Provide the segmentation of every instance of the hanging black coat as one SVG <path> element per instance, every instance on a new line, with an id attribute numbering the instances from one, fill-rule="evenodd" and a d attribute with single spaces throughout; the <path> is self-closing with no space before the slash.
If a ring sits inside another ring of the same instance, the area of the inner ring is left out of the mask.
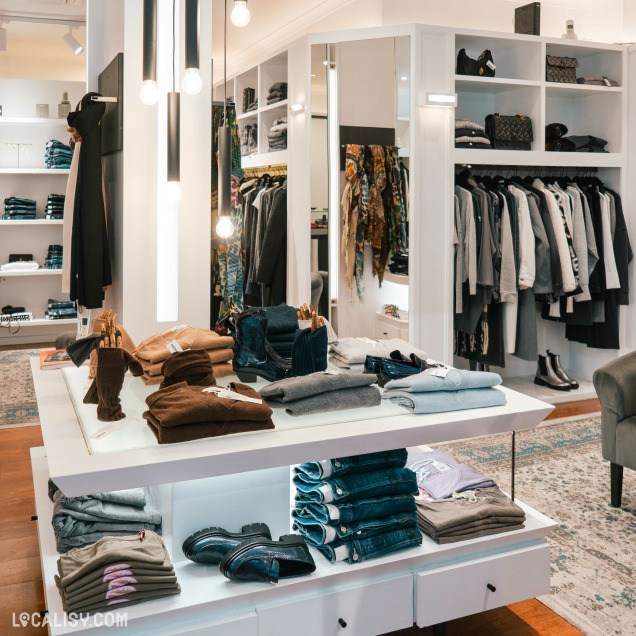
<path id="1" fill-rule="evenodd" d="M 82 99 L 75 111 L 69 114 L 67 120 L 69 125 L 77 130 L 82 139 L 82 144 L 79 159 L 74 205 L 71 253 L 71 275 L 70 298 L 88 309 L 101 308 L 104 298 L 104 288 L 112 284 L 111 269 L 103 193 L 103 186 L 101 156 L 101 131 L 100 122 L 105 110 L 105 103 L 92 101 L 90 97 L 100 95 L 96 93 L 87 93 Z"/>

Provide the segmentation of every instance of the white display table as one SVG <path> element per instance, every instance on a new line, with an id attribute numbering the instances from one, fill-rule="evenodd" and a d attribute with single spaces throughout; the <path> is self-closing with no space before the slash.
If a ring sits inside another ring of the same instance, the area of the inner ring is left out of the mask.
<path id="1" fill-rule="evenodd" d="M 328 563 L 317 551 L 312 552 L 318 569 L 311 575 L 282 581 L 277 585 L 231 583 L 214 567 L 190 563 L 181 552 L 182 541 L 192 532 L 211 525 L 233 529 L 257 521 L 269 524 L 273 537 L 290 531 L 290 465 L 303 461 L 377 451 L 535 427 L 554 407 L 506 389 L 508 406 L 427 416 L 413 416 L 392 406 L 329 414 L 319 418 L 289 418 L 275 411 L 275 430 L 162 446 L 146 438 L 147 446 L 139 448 L 139 403 L 133 412 L 131 390 L 139 397 L 154 390 L 131 377 L 122 396 L 130 421 L 126 427 L 93 444 L 90 431 L 104 426 L 78 405 L 77 396 L 86 382 L 86 369 L 41 372 L 34 358 L 32 365 L 45 447 L 31 450 L 46 601 L 49 614 L 59 619 L 50 626 L 50 634 L 87 633 L 83 625 L 63 626 L 61 600 L 53 579 L 58 556 L 50 520 L 53 506 L 47 495 L 47 481 L 50 474 L 68 496 L 144 485 L 153 486 L 163 515 L 163 535 L 183 591 L 179 596 L 145 603 L 127 609 L 127 627 L 89 628 L 91 634 L 124 634 L 238 636 L 325 636 L 334 634 L 376 635 L 408 627 L 414 623 L 424 626 L 549 593 L 550 551 L 544 537 L 557 525 L 552 520 L 522 504 L 527 516 L 525 529 L 441 546 L 424 536 L 422 546 L 356 565 Z"/>

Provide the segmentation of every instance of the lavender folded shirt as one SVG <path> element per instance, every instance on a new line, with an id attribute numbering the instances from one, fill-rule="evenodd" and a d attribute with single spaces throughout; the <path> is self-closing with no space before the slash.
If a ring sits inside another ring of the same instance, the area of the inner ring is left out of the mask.
<path id="1" fill-rule="evenodd" d="M 457 391 L 461 390 L 489 388 L 497 386 L 502 382 L 501 378 L 497 373 L 449 369 L 445 377 L 434 375 L 439 369 L 428 369 L 424 372 L 401 379 L 389 381 L 385 386 L 386 390 L 397 389 L 403 391 L 417 393 L 439 391 Z"/>
<path id="2" fill-rule="evenodd" d="M 409 454 L 406 466 L 415 472 L 419 489 L 435 499 L 445 499 L 451 496 L 453 492 L 459 492 L 481 488 L 488 488 L 498 486 L 494 481 L 471 468 L 456 461 L 453 457 L 441 450 L 437 450 L 428 452 Z"/>

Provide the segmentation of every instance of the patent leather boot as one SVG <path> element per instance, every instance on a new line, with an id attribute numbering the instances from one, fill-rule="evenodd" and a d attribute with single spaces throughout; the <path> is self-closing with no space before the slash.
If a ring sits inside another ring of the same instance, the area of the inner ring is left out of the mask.
<path id="1" fill-rule="evenodd" d="M 534 381 L 535 384 L 548 387 L 560 391 L 567 391 L 571 390 L 571 385 L 563 380 L 557 375 L 552 366 L 550 357 L 539 355 L 537 370 Z"/>
<path id="2" fill-rule="evenodd" d="M 575 380 L 569 377 L 561 365 L 560 356 L 559 354 L 554 354 L 547 350 L 548 357 L 550 360 L 552 367 L 559 378 L 570 385 L 574 390 L 579 388 L 579 383 Z"/>

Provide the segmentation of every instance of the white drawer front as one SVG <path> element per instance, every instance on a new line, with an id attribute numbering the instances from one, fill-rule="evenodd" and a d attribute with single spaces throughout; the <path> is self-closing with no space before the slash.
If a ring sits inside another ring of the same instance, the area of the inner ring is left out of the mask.
<path id="1" fill-rule="evenodd" d="M 258 636 L 298 636 L 299 632 L 304 636 L 375 636 L 413 626 L 413 577 L 409 574 L 400 577 L 302 599 L 288 603 L 264 608 L 257 608 L 258 620 Z"/>
<path id="2" fill-rule="evenodd" d="M 424 627 L 550 593 L 550 548 L 548 543 L 530 547 L 441 568 L 416 573 L 416 621 L 418 626 Z"/>
<path id="3" fill-rule="evenodd" d="M 256 611 L 247 613 L 239 616 L 225 619 L 203 621 L 200 625 L 169 629 L 165 632 L 158 632 L 153 630 L 152 635 L 157 636 L 160 634 L 163 636 L 257 636 L 258 632 Z"/>

